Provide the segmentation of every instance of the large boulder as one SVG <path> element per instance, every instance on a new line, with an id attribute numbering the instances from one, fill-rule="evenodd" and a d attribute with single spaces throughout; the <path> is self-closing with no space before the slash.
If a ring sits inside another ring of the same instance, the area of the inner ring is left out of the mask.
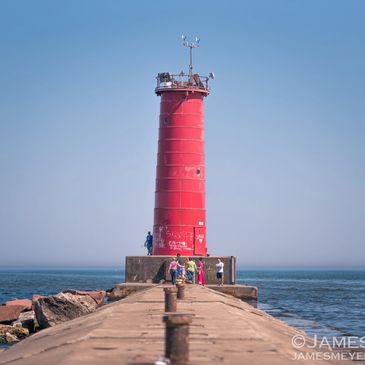
<path id="1" fill-rule="evenodd" d="M 18 319 L 20 313 L 24 310 L 24 306 L 20 306 L 14 305 L 8 306 L 2 305 L 4 306 L 0 306 L 0 324 L 9 324 Z"/>
<path id="2" fill-rule="evenodd" d="M 63 293 L 70 293 L 74 295 L 87 295 L 91 297 L 96 303 L 98 307 L 103 305 L 106 297 L 106 291 L 90 291 L 72 290 L 73 289 L 69 290 L 63 291 Z"/>
<path id="3" fill-rule="evenodd" d="M 70 293 L 60 293 L 56 295 L 38 299 L 35 303 L 34 307 L 36 318 L 40 328 L 47 328 L 72 319 L 91 313 L 97 308 L 96 301 L 87 295 L 74 295 Z"/>
<path id="4" fill-rule="evenodd" d="M 34 310 L 34 306 L 36 301 L 41 298 L 45 298 L 45 296 L 37 294 L 33 294 L 32 299 L 32 310 Z"/>
<path id="5" fill-rule="evenodd" d="M 36 332 L 35 331 L 38 326 L 34 311 L 28 311 L 26 312 L 20 313 L 19 317 L 18 318 L 14 323 L 13 321 L 13 326 L 20 326 L 29 330 L 30 333 Z"/>
<path id="6" fill-rule="evenodd" d="M 31 310 L 32 308 L 32 301 L 28 299 L 13 299 L 13 300 L 5 302 L 5 306 L 23 306 L 23 311 Z"/>
<path id="7" fill-rule="evenodd" d="M 29 331 L 26 329 L 19 326 L 0 325 L 0 343 L 10 343 L 20 341 L 18 340 L 24 338 L 29 335 Z"/>

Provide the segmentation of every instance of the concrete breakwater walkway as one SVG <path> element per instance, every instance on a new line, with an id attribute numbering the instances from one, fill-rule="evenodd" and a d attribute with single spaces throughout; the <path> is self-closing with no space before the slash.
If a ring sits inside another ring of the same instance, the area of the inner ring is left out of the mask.
<path id="1" fill-rule="evenodd" d="M 135 293 L 122 300 L 103 307 L 93 313 L 42 331 L 21 342 L 4 352 L 0 353 L 0 365 L 29 365 L 50 364 L 54 365 L 93 364 L 111 365 L 116 364 L 153 364 L 159 355 L 164 355 L 164 324 L 161 319 L 164 314 L 164 296 L 163 289 L 167 285 L 161 285 Z M 190 364 L 253 364 L 316 364 L 321 365 L 339 363 L 320 360 L 294 360 L 299 351 L 292 344 L 292 337 L 304 333 L 237 299 L 201 286 L 186 286 L 185 299 L 178 301 L 178 312 L 193 314 L 193 320 L 190 326 Z"/>

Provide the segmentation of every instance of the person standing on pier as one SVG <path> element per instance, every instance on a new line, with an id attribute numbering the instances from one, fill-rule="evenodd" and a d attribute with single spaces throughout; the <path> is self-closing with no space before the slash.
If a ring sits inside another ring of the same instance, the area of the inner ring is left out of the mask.
<path id="1" fill-rule="evenodd" d="M 175 257 L 174 257 L 170 263 L 169 267 L 169 271 L 172 279 L 172 285 L 174 285 L 176 284 L 177 272 L 177 261 Z"/>
<path id="2" fill-rule="evenodd" d="M 216 265 L 216 275 L 218 283 L 218 286 L 223 286 L 223 282 L 224 268 L 224 263 L 219 259 L 218 258 L 218 263 Z"/>
<path id="3" fill-rule="evenodd" d="M 149 230 L 148 232 L 144 246 L 147 248 L 147 255 L 152 255 L 153 241 L 153 236 Z"/>
<path id="4" fill-rule="evenodd" d="M 187 263 L 187 281 L 193 284 L 195 284 L 195 274 L 197 271 L 197 267 L 195 261 L 191 258 L 189 258 L 189 260 Z"/>
<path id="5" fill-rule="evenodd" d="M 185 261 L 183 257 L 182 257 L 180 253 L 178 253 L 177 256 L 177 278 L 182 280 L 185 279 Z"/>
<path id="6" fill-rule="evenodd" d="M 204 266 L 202 257 L 199 258 L 198 267 L 198 284 L 203 285 L 205 285 Z"/>

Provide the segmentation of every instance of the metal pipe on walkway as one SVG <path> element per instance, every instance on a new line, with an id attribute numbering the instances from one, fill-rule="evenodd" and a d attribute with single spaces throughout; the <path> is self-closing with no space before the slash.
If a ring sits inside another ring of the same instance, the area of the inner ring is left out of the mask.
<path id="1" fill-rule="evenodd" d="M 186 363 L 189 359 L 189 326 L 192 321 L 192 316 L 187 314 L 176 313 L 172 314 L 166 315 L 162 318 L 166 325 L 165 332 L 165 356 L 170 359 L 172 363 Z"/>
<path id="2" fill-rule="evenodd" d="M 181 284 L 177 284 L 177 299 L 181 300 L 184 299 L 185 299 L 185 285 Z"/>
<path id="3" fill-rule="evenodd" d="M 164 288 L 165 296 L 165 312 L 176 312 L 177 308 L 177 289 L 174 287 L 170 287 L 172 288 Z"/>

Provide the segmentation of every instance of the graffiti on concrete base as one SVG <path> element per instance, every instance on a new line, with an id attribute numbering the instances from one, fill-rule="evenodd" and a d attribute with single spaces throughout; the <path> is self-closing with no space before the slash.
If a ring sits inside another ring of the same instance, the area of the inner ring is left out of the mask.
<path id="1" fill-rule="evenodd" d="M 159 226 L 158 229 L 158 235 L 157 239 L 158 247 L 160 248 L 164 248 L 165 246 L 165 242 L 164 238 L 165 234 L 163 233 L 167 230 L 167 226 Z"/>

